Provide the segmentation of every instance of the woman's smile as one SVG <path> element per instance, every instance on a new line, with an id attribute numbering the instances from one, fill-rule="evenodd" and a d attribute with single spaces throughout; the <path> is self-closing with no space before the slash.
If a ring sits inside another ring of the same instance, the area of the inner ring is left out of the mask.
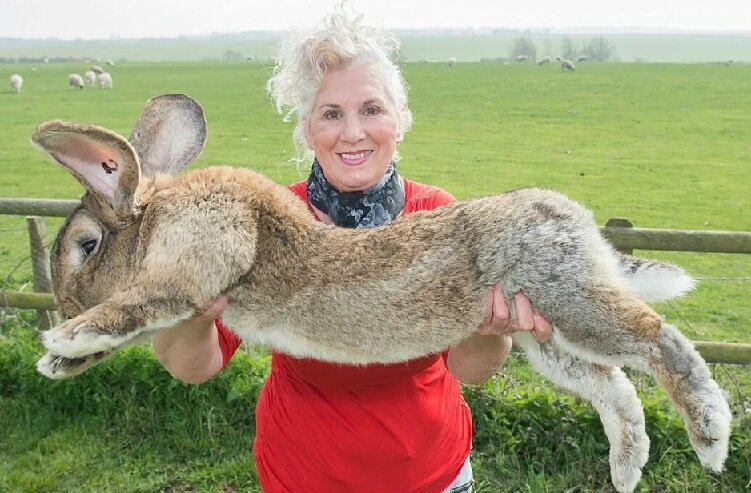
<path id="1" fill-rule="evenodd" d="M 348 166 L 357 166 L 362 164 L 366 162 L 368 158 L 372 153 L 371 149 L 365 151 L 347 152 L 337 153 L 343 163 Z"/>

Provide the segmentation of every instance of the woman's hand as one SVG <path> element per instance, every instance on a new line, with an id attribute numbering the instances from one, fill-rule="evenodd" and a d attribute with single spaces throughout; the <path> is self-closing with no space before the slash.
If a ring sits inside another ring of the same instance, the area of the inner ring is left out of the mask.
<path id="1" fill-rule="evenodd" d="M 219 317 L 227 302 L 227 298 L 223 296 L 216 299 L 200 313 L 174 327 L 157 332 L 152 340 L 155 355 L 160 362 L 169 372 L 172 376 L 186 383 L 201 383 L 209 379 L 221 370 L 223 363 L 223 359 L 214 320 Z"/>
<path id="2" fill-rule="evenodd" d="M 517 293 L 514 298 L 515 318 L 510 319 L 510 311 L 499 284 L 495 284 L 488 292 L 484 320 L 474 334 L 450 349 L 446 363 L 453 375 L 463 383 L 473 385 L 482 384 L 492 376 L 504 362 L 511 348 L 512 343 L 510 333 L 529 330 L 538 341 L 547 342 L 552 334 L 552 324 L 533 309 L 529 300 L 523 293 Z"/>
<path id="3" fill-rule="evenodd" d="M 515 318 L 510 319 L 510 310 L 501 289 L 500 284 L 496 283 L 487 294 L 486 301 L 485 318 L 476 333 L 480 335 L 508 335 L 514 332 L 523 331 L 530 331 L 538 342 L 547 342 L 552 334 L 552 324 L 533 308 L 528 298 L 521 292 L 516 293 L 514 298 Z"/>

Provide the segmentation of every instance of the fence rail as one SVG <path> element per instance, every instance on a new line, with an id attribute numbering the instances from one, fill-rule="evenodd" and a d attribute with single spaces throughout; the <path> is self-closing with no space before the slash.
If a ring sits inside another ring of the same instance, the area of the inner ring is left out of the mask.
<path id="1" fill-rule="evenodd" d="M 681 251 L 751 254 L 751 232 L 688 230 L 676 230 L 636 228 L 626 219 L 613 218 L 601 230 L 603 234 L 617 249 L 630 253 L 633 249 L 646 250 Z M 11 215 L 66 217 L 81 203 L 77 200 L 30 199 L 20 198 L 0 198 L 0 214 Z M 694 341 L 695 347 L 709 363 L 717 363 L 751 365 L 751 344 Z M 53 296 L 47 292 L 24 292 L 0 290 L 0 308 L 5 307 L 36 309 L 41 314 L 52 314 L 56 308 Z M 50 262 L 45 248 L 40 249 L 39 228 L 32 230 L 30 225 L 30 235 L 34 240 L 32 244 L 32 259 L 35 266 Z M 35 272 L 35 290 L 40 291 L 49 291 L 49 280 Z M 39 224 L 36 220 L 28 224 Z M 54 316 L 50 316 L 47 320 L 54 320 Z"/>
<path id="2" fill-rule="evenodd" d="M 30 199 L 23 198 L 0 198 L 0 214 L 9 215 L 61 217 L 67 217 L 80 204 L 79 200 Z"/>
<path id="3" fill-rule="evenodd" d="M 724 253 L 736 253 L 751 254 L 751 232 L 717 231 L 649 229 L 618 226 L 619 227 L 606 226 L 601 229 L 604 236 L 618 249 L 626 249 L 703 252 Z"/>

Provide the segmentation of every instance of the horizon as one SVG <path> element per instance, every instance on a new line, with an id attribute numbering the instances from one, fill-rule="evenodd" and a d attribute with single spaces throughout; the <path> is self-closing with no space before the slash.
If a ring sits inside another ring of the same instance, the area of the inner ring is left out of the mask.
<path id="1" fill-rule="evenodd" d="M 459 4 L 435 5 L 427 0 L 352 0 L 348 2 L 354 11 L 364 14 L 366 24 L 393 31 L 444 30 L 450 29 L 459 31 L 482 30 L 574 32 L 579 31 L 653 33 L 658 32 L 696 34 L 751 34 L 751 9 L 746 0 L 717 0 L 711 3 L 700 1 L 681 2 L 674 0 L 657 3 L 651 0 L 632 0 L 615 4 L 591 0 L 572 0 L 564 5 L 554 0 L 531 0 L 523 5 L 501 5 L 493 0 L 468 0 Z M 224 34 L 261 32 L 280 33 L 311 27 L 339 3 L 329 0 L 309 0 L 302 6 L 295 0 L 276 0 L 273 5 L 235 0 L 220 0 L 207 10 L 202 0 L 172 0 L 157 2 L 150 0 L 132 0 L 127 4 L 114 5 L 98 0 L 80 0 L 74 4 L 52 0 L 5 0 L 0 21 L 0 38 L 28 40 L 93 41 L 124 39 L 168 39 L 184 37 L 201 37 Z"/>
<path id="2" fill-rule="evenodd" d="M 505 33 L 516 33 L 578 35 L 636 35 L 715 36 L 719 35 L 751 37 L 751 28 L 720 30 L 676 28 L 653 26 L 583 26 L 559 27 L 538 26 L 532 27 L 485 26 L 434 26 L 393 28 L 389 30 L 398 33 L 422 33 L 451 32 L 481 35 Z M 291 31 L 287 29 L 254 29 L 239 31 L 227 31 L 193 34 L 181 34 L 165 36 L 149 36 L 127 37 L 115 35 L 105 38 L 77 38 L 43 37 L 34 38 L 22 37 L 0 36 L 0 41 L 22 41 L 26 42 L 41 41 L 51 41 L 68 43 L 87 42 L 106 42 L 152 40 L 196 39 L 238 35 L 267 35 L 282 36 Z"/>

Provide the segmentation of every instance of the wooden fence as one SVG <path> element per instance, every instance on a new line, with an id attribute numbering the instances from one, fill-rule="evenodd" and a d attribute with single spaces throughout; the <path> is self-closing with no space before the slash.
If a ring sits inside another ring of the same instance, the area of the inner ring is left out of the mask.
<path id="1" fill-rule="evenodd" d="M 49 270 L 49 257 L 46 247 L 46 230 L 41 216 L 66 217 L 78 206 L 79 200 L 26 199 L 18 198 L 0 198 L 0 214 L 32 216 L 27 218 L 29 233 L 35 292 L 0 291 L 0 307 L 9 307 L 33 309 L 38 311 L 40 328 L 45 329 L 58 323 L 59 318 L 55 311 L 55 305 L 51 290 Z M 636 228 L 626 219 L 616 218 L 608 221 L 601 232 L 617 249 L 631 254 L 634 249 L 647 250 L 704 252 L 751 254 L 751 232 L 652 229 Z M 696 348 L 709 363 L 717 363 L 751 365 L 751 344 L 694 341 Z"/>

